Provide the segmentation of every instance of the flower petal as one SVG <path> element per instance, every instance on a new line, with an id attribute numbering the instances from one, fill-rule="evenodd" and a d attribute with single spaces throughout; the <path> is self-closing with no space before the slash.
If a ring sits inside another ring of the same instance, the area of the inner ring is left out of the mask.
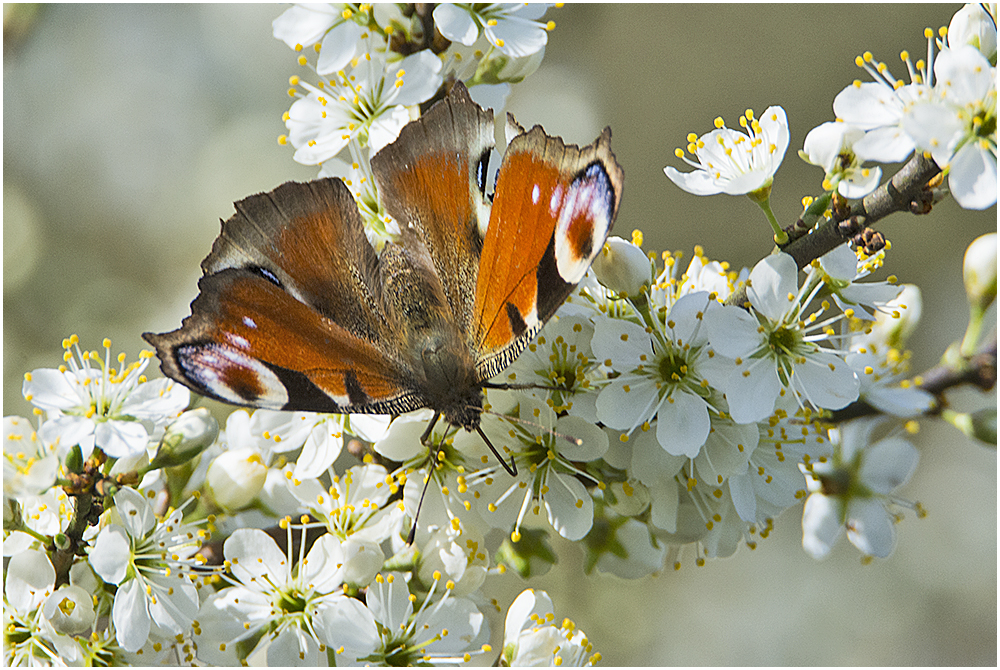
<path id="1" fill-rule="evenodd" d="M 352 21 L 346 21 L 328 31 L 322 42 L 316 66 L 317 73 L 323 75 L 334 73 L 345 68 L 357 52 L 359 42 L 363 31 L 361 27 Z"/>
<path id="2" fill-rule="evenodd" d="M 593 501 L 583 484 L 574 477 L 551 471 L 546 482 L 550 490 L 544 495 L 543 500 L 549 522 L 560 535 L 569 540 L 574 541 L 582 539 L 589 531 L 593 524 Z"/>
<path id="3" fill-rule="evenodd" d="M 952 159 L 949 177 L 949 188 L 954 198 L 963 208 L 981 210 L 995 205 L 997 200 L 997 159 L 995 154 L 977 141 L 972 141 L 962 147 Z"/>
<path id="4" fill-rule="evenodd" d="M 706 402 L 701 398 L 678 388 L 661 404 L 657 417 L 657 440 L 665 451 L 672 455 L 693 458 L 697 456 L 709 434 L 711 423 Z"/>
<path id="5" fill-rule="evenodd" d="M 128 536 L 124 528 L 116 524 L 111 524 L 100 530 L 95 544 L 88 557 L 89 562 L 97 575 L 107 583 L 119 585 L 125 577 L 131 556 L 130 543 Z"/>
<path id="6" fill-rule="evenodd" d="M 466 46 L 470 46 L 474 44 L 478 36 L 479 32 L 475 22 L 467 10 L 457 5 L 443 3 L 434 8 L 433 15 L 434 23 L 440 33 L 449 40 L 461 43 Z"/>
<path id="7" fill-rule="evenodd" d="M 798 290 L 798 269 L 794 259 L 789 254 L 777 253 L 766 257 L 756 264 L 750 274 L 747 295 L 754 308 L 773 321 L 779 321 L 787 311 Z"/>
<path id="8" fill-rule="evenodd" d="M 893 551 L 896 541 L 896 534 L 894 524 L 891 517 L 881 503 L 875 499 L 856 499 L 850 502 L 848 507 L 847 532 L 848 540 L 865 554 L 882 558 L 888 557 Z"/>
<path id="9" fill-rule="evenodd" d="M 112 618 L 115 627 L 117 643 L 126 651 L 134 652 L 140 649 L 148 639 L 151 626 L 151 622 L 146 607 L 145 594 L 139 579 L 131 579 L 120 586 L 115 596 L 112 612 Z"/>
<path id="10" fill-rule="evenodd" d="M 855 373 L 845 361 L 837 356 L 817 351 L 808 355 L 804 364 L 796 365 L 793 371 L 790 382 L 803 397 L 811 402 L 816 408 L 841 409 L 858 398 L 860 385 Z"/>
<path id="11" fill-rule="evenodd" d="M 807 498 L 803 511 L 802 522 L 803 537 L 802 541 L 804 550 L 815 559 L 822 559 L 828 554 L 843 532 L 843 523 L 841 519 L 841 503 L 837 498 L 825 496 L 815 492 Z"/>
<path id="12" fill-rule="evenodd" d="M 877 493 L 888 494 L 898 487 L 906 483 L 915 471 L 919 460 L 919 453 L 913 445 L 904 439 L 896 437 L 888 437 L 878 442 L 865 451 L 859 476 L 861 480 L 868 488 Z"/>

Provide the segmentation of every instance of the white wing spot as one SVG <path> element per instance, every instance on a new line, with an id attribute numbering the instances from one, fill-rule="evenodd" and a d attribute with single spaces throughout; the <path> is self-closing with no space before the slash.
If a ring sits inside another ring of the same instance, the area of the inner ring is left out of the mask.
<path id="1" fill-rule="evenodd" d="M 534 184 L 532 191 L 532 203 L 537 204 L 539 200 L 540 194 L 540 189 L 538 184 Z"/>
<path id="2" fill-rule="evenodd" d="M 559 214 L 560 207 L 562 203 L 563 188 L 561 184 L 557 184 L 551 196 L 549 205 L 550 207 L 550 215 L 556 218 Z"/>

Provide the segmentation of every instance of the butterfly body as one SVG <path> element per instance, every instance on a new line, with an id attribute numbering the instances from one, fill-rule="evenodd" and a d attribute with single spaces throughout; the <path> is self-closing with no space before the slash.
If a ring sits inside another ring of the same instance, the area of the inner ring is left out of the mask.
<path id="1" fill-rule="evenodd" d="M 400 237 L 377 254 L 366 237 L 357 205 L 346 185 L 337 178 L 287 184 L 240 201 L 202 265 L 200 292 L 178 331 L 143 336 L 156 347 L 164 373 L 200 393 L 232 404 L 283 410 L 396 415 L 427 406 L 450 423 L 472 431 L 478 428 L 483 404 L 482 389 L 522 351 L 578 283 L 608 235 L 620 202 L 622 172 L 609 148 L 610 130 L 588 147 L 567 146 L 538 127 L 526 132 L 509 119 L 514 136 L 500 166 L 491 203 L 486 190 L 486 173 L 493 142 L 493 115 L 477 106 L 460 83 L 448 97 L 402 130 L 398 139 L 373 157 L 372 168 L 385 209 L 400 224 Z"/>

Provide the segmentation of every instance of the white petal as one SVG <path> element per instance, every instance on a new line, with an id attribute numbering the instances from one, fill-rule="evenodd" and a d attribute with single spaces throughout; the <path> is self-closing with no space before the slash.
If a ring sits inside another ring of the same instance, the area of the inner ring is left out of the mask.
<path id="1" fill-rule="evenodd" d="M 896 536 L 894 524 L 890 516 L 881 503 L 874 499 L 855 499 L 848 505 L 847 534 L 849 541 L 865 554 L 882 558 L 888 557 L 893 551 L 896 540 Z"/>
<path id="2" fill-rule="evenodd" d="M 654 351 L 651 337 L 641 325 L 620 319 L 614 319 L 607 317 L 597 317 L 594 323 L 594 334 L 591 344 L 596 359 L 600 362 L 611 361 L 611 367 L 620 372 L 629 372 L 642 363 L 651 364 Z"/>
<path id="3" fill-rule="evenodd" d="M 433 17 L 435 25 L 440 33 L 449 40 L 458 42 L 466 46 L 474 44 L 478 36 L 478 28 L 468 11 L 456 5 L 443 3 L 438 5 L 433 12 Z"/>
<path id="4" fill-rule="evenodd" d="M 915 147 L 913 139 L 897 125 L 872 129 L 867 132 L 864 138 L 855 143 L 854 150 L 859 160 L 867 160 L 887 163 L 903 161 L 912 153 Z"/>
<path id="5" fill-rule="evenodd" d="M 711 423 L 706 402 L 699 397 L 677 389 L 661 406 L 657 415 L 657 439 L 661 446 L 667 453 L 677 456 L 696 457 L 709 434 Z"/>
<path id="6" fill-rule="evenodd" d="M 348 660 L 366 656 L 374 651 L 379 646 L 379 636 L 375 620 L 370 610 L 357 599 L 345 597 L 336 599 L 332 606 L 322 609 L 319 619 L 319 633 L 324 642 L 335 650 L 343 645 Z"/>
<path id="7" fill-rule="evenodd" d="M 668 165 L 664 170 L 667 177 L 683 190 L 694 195 L 715 195 L 723 192 L 723 185 L 713 176 L 704 170 L 698 169 L 691 172 L 683 173 Z"/>
<path id="8" fill-rule="evenodd" d="M 687 345 L 694 346 L 703 343 L 707 338 L 707 329 L 702 327 L 703 318 L 709 307 L 709 293 L 704 291 L 698 291 L 681 296 L 671 307 L 667 317 L 667 325 L 671 330 L 674 338 L 683 346 Z"/>
<path id="9" fill-rule="evenodd" d="M 860 472 L 860 479 L 868 488 L 877 493 L 887 494 L 907 482 L 915 471 L 919 460 L 919 453 L 915 447 L 906 440 L 896 437 L 889 437 L 878 442 L 865 451 Z"/>
<path id="10" fill-rule="evenodd" d="M 516 642 L 522 630 L 534 626 L 534 619 L 532 615 L 537 615 L 542 620 L 547 620 L 547 616 L 554 613 L 553 605 L 551 600 L 545 591 L 532 589 L 526 589 L 516 598 L 509 608 L 505 620 L 504 644 Z"/>
<path id="11" fill-rule="evenodd" d="M 488 627 L 482 614 L 473 602 L 465 598 L 451 598 L 440 601 L 434 608 L 424 608 L 415 617 L 416 642 L 420 644 L 430 640 L 434 640 L 424 648 L 431 654 L 451 654 L 460 656 L 463 651 L 474 643 L 485 632 L 488 638 Z M 444 628 L 449 632 L 445 637 L 439 634 Z"/>
<path id="12" fill-rule="evenodd" d="M 397 105 L 390 110 L 381 114 L 375 122 L 369 128 L 369 149 L 374 153 L 395 140 L 404 126 L 411 120 L 407 109 L 401 105 Z"/>
<path id="13" fill-rule="evenodd" d="M 402 61 L 387 68 L 386 77 L 386 86 L 394 85 L 402 81 L 392 101 L 394 104 L 407 106 L 418 104 L 427 100 L 438 90 L 442 80 L 440 73 L 442 68 L 442 62 L 429 48 L 405 57 Z M 401 78 L 396 78 L 399 71 L 404 73 Z"/>
<path id="14" fill-rule="evenodd" d="M 770 106 L 760 115 L 759 120 L 766 140 L 773 146 L 768 148 L 771 166 L 769 170 L 769 176 L 773 176 L 782 161 L 787 149 L 790 139 L 790 135 L 786 112 L 779 106 Z M 761 145 L 762 150 L 766 147 Z"/>
<path id="15" fill-rule="evenodd" d="M 788 310 L 798 290 L 798 269 L 794 259 L 787 254 L 779 253 L 769 255 L 756 264 L 750 274 L 750 284 L 747 289 L 749 300 L 755 309 L 774 321 L 780 320 Z"/>
<path id="16" fill-rule="evenodd" d="M 814 128 L 807 134 L 802 148 L 807 157 L 807 162 L 821 167 L 828 173 L 832 172 L 835 167 L 848 134 L 857 134 L 849 140 L 849 145 L 861 137 L 864 133 L 855 126 L 841 122 L 826 122 Z"/>
<path id="17" fill-rule="evenodd" d="M 981 210 L 995 205 L 997 200 L 997 159 L 995 154 L 982 146 L 975 140 L 961 148 L 952 160 L 949 178 L 949 187 L 954 198 L 963 208 Z"/>
<path id="18" fill-rule="evenodd" d="M 913 417 L 922 414 L 930 409 L 936 402 L 933 395 L 917 387 L 904 388 L 896 386 L 884 387 L 877 386 L 862 394 L 865 401 L 873 407 L 884 413 L 903 418 Z"/>
<path id="19" fill-rule="evenodd" d="M 836 96 L 833 105 L 835 115 L 849 123 L 868 129 L 896 125 L 902 113 L 902 103 L 888 86 L 872 82 L 865 82 L 859 86 L 849 85 Z"/>
<path id="20" fill-rule="evenodd" d="M 805 504 L 802 517 L 803 549 L 815 559 L 822 559 L 828 554 L 843 532 L 843 523 L 841 519 L 841 504 L 838 499 L 815 493 L 808 497 Z"/>
<path id="21" fill-rule="evenodd" d="M 857 277 L 858 259 L 854 252 L 851 249 L 849 243 L 845 243 L 836 247 L 832 250 L 820 257 L 819 261 L 823 269 L 833 278 L 846 281 L 852 281 Z"/>
<path id="22" fill-rule="evenodd" d="M 574 541 L 582 539 L 589 531 L 593 523 L 593 501 L 583 484 L 574 477 L 551 471 L 547 480 L 549 491 L 542 496 L 549 523 L 560 535 L 569 540 Z"/>
<path id="23" fill-rule="evenodd" d="M 149 435 L 143 424 L 137 421 L 124 421 L 110 420 L 96 424 L 94 433 L 95 445 L 100 448 L 109 456 L 117 458 L 122 458 L 139 454 L 146 448 L 149 440 Z"/>
<path id="24" fill-rule="evenodd" d="M 930 152 L 935 162 L 942 168 L 948 166 L 958 142 L 965 135 L 965 130 L 963 120 L 956 110 L 942 103 L 929 103 L 915 104 L 907 110 L 901 121 L 902 127 L 914 141 L 917 147 Z"/>
<path id="25" fill-rule="evenodd" d="M 271 582 L 284 585 L 290 578 L 290 568 L 285 555 L 270 536 L 259 529 L 239 528 L 224 542 L 224 557 L 232 563 L 232 574 L 244 584 L 253 588 L 256 581 L 265 580 L 261 583 Z"/>
<path id="26" fill-rule="evenodd" d="M 301 454 L 297 460 L 293 474 L 296 479 L 305 480 L 319 476 L 329 468 L 340 454 L 343 446 L 343 437 L 339 428 L 331 422 L 324 421 L 314 426 L 306 440 Z"/>
<path id="27" fill-rule="evenodd" d="M 573 444 L 558 436 L 553 436 L 556 441 L 555 449 L 563 457 L 571 461 L 582 461 L 587 462 L 600 458 L 608 451 L 608 436 L 601 428 L 582 418 L 573 416 L 566 416 L 559 419 L 556 426 L 556 431 L 560 434 L 583 441 L 579 445 Z"/>
<path id="28" fill-rule="evenodd" d="M 723 306 L 708 311 L 704 318 L 705 324 L 708 329 L 708 340 L 715 351 L 731 359 L 747 355 L 761 345 L 761 335 L 758 330 L 760 324 L 756 318 L 740 307 L 732 306 Z"/>
<path id="29" fill-rule="evenodd" d="M 76 378 L 71 372 L 63 373 L 54 369 L 43 368 L 34 370 L 30 374 L 30 381 L 26 379 L 22 385 L 22 392 L 25 397 L 30 396 L 30 402 L 37 407 L 44 410 L 62 410 L 74 408 L 83 402 L 78 392 L 79 384 L 75 383 Z"/>
<path id="30" fill-rule="evenodd" d="M 934 62 L 934 72 L 937 82 L 935 86 L 947 88 L 946 95 L 951 104 L 962 106 L 970 104 L 980 104 L 992 93 L 996 93 L 996 71 L 979 50 L 972 46 L 963 45 L 955 48 L 941 50 Z"/>
<path id="31" fill-rule="evenodd" d="M 876 167 L 868 169 L 867 177 L 861 170 L 856 170 L 854 175 L 841 181 L 838 185 L 838 192 L 845 197 L 849 199 L 855 199 L 862 198 L 874 190 L 878 187 L 882 176 L 881 168 Z"/>
<path id="32" fill-rule="evenodd" d="M 299 44 L 303 46 L 311 46 L 316 43 L 341 15 L 329 4 L 317 5 L 295 5 L 285 11 L 272 22 L 273 37 L 284 41 L 289 47 L 294 48 Z"/>
<path id="33" fill-rule="evenodd" d="M 78 444 L 82 446 L 86 442 L 93 443 L 93 434 L 95 427 L 95 422 L 82 416 L 66 415 L 57 415 L 46 420 L 41 426 L 38 432 L 40 438 L 43 442 L 58 445 L 61 453 Z M 84 450 L 83 457 L 88 458 L 90 454 Z"/>
<path id="34" fill-rule="evenodd" d="M 815 352 L 808 355 L 806 363 L 795 366 L 790 383 L 800 394 L 817 408 L 840 409 L 857 399 L 859 392 L 859 382 L 854 372 L 844 360 L 834 355 L 821 352 Z"/>
<path id="35" fill-rule="evenodd" d="M 773 411 L 781 386 L 774 361 L 756 359 L 746 361 L 731 374 L 725 389 L 731 417 L 736 423 L 750 423 L 766 419 Z"/>
<path id="36" fill-rule="evenodd" d="M 317 73 L 323 75 L 335 73 L 347 66 L 357 52 L 358 44 L 363 31 L 361 27 L 352 21 L 345 21 L 329 31 L 323 39 L 316 67 Z"/>
<path id="37" fill-rule="evenodd" d="M 10 603 L 19 612 L 26 615 L 42 602 L 55 583 L 55 571 L 47 555 L 40 550 L 30 549 L 11 557 L 7 567 L 4 586 L 5 604 Z"/>
<path id="38" fill-rule="evenodd" d="M 734 507 L 737 513 L 742 520 L 748 523 L 753 523 L 757 521 L 756 516 L 756 498 L 750 477 L 754 475 L 749 475 L 745 474 L 730 476 L 727 480 Z"/>
<path id="39" fill-rule="evenodd" d="M 119 585 L 125 577 L 131 556 L 129 537 L 124 528 L 116 524 L 111 524 L 102 529 L 98 535 L 94 546 L 89 555 L 88 559 L 96 574 L 107 583 Z"/>
<path id="40" fill-rule="evenodd" d="M 156 526 L 156 518 L 152 508 L 143 494 L 134 489 L 126 487 L 117 492 L 114 497 L 115 506 L 122 520 L 122 524 L 131 536 L 138 539 L 143 539 Z"/>
<path id="41" fill-rule="evenodd" d="M 272 667 L 316 667 L 318 659 L 318 642 L 309 634 L 297 626 L 287 626 L 282 629 L 267 647 L 267 666 Z"/>
<path id="42" fill-rule="evenodd" d="M 391 582 L 386 574 L 385 582 L 372 584 L 369 588 L 366 601 L 369 609 L 376 620 L 390 630 L 401 630 L 402 626 L 406 624 L 413 611 L 413 606 L 409 598 L 409 593 L 405 578 L 401 573 L 395 573 Z M 371 597 L 374 590 L 375 598 Z"/>
<path id="43" fill-rule="evenodd" d="M 116 631 L 116 639 L 120 646 L 127 651 L 134 652 L 140 649 L 148 640 L 151 624 L 146 607 L 145 594 L 138 579 L 131 579 L 121 586 L 116 593 L 112 610 L 112 618 Z"/>
<path id="44" fill-rule="evenodd" d="M 547 45 L 547 31 L 539 25 L 502 19 L 496 26 L 487 29 L 488 33 L 492 33 L 499 51 L 508 57 L 525 57 L 536 53 Z M 499 46 L 499 40 L 503 40 L 503 46 Z"/>
<path id="45" fill-rule="evenodd" d="M 184 633 L 198 614 L 199 608 L 199 599 L 197 587 L 181 575 L 164 576 L 156 575 L 148 579 L 161 587 L 155 603 L 150 600 L 149 607 L 149 613 L 155 625 L 174 634 Z"/>
<path id="46" fill-rule="evenodd" d="M 630 431 L 651 418 L 659 402 L 654 382 L 650 379 L 630 376 L 613 379 L 598 395 L 596 403 L 597 417 L 606 425 L 617 430 Z"/>
<path id="47" fill-rule="evenodd" d="M 157 422 L 175 417 L 187 407 L 190 401 L 190 393 L 189 389 L 171 379 L 162 378 L 152 380 L 139 384 L 128 396 L 122 404 L 119 413 L 141 419 L 146 419 Z"/>

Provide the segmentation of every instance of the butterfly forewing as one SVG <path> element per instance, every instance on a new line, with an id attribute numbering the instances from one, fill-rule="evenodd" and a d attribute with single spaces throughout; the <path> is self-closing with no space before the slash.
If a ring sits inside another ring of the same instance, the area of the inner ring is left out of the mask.
<path id="1" fill-rule="evenodd" d="M 606 129 L 599 139 L 583 149 L 549 136 L 538 126 L 517 136 L 510 143 L 500 168 L 477 282 L 472 334 L 473 346 L 479 355 L 479 379 L 491 378 L 516 357 L 580 281 L 609 234 L 620 202 L 623 173 L 610 150 L 610 131 Z"/>

